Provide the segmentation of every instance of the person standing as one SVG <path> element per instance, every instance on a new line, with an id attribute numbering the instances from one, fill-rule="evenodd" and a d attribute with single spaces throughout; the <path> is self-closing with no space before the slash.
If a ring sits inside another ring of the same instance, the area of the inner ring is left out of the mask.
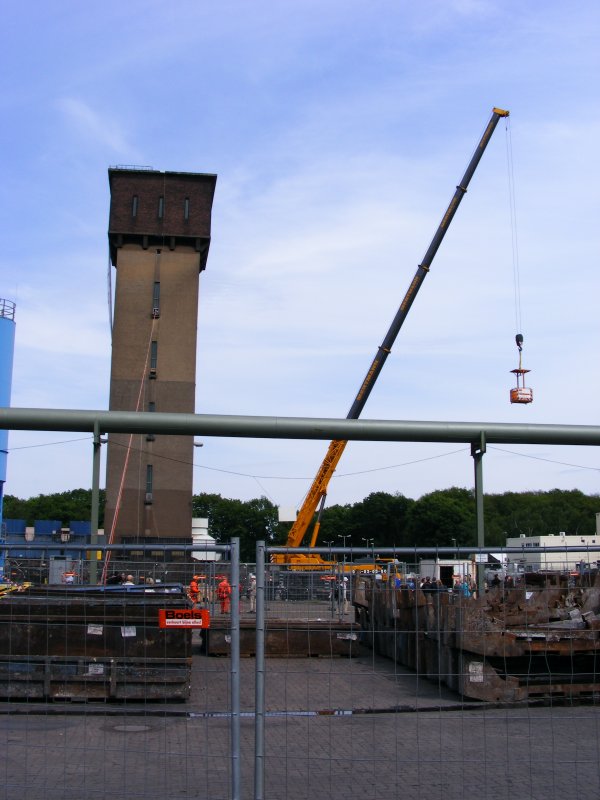
<path id="1" fill-rule="evenodd" d="M 250 613 L 256 613 L 256 577 L 254 574 L 250 574 L 249 579 L 248 590 L 248 596 L 250 605 L 249 610 Z"/>
<path id="2" fill-rule="evenodd" d="M 471 574 L 469 574 L 468 579 L 469 587 L 471 596 L 475 599 L 477 598 L 478 586 L 477 582 Z"/>
<path id="3" fill-rule="evenodd" d="M 217 596 L 220 602 L 220 610 L 222 614 L 230 613 L 231 591 L 231 586 L 225 575 L 217 586 Z"/>
<path id="4" fill-rule="evenodd" d="M 194 575 L 191 580 L 188 589 L 188 594 L 189 598 L 194 605 L 198 604 L 200 588 L 198 583 L 199 577 L 198 575 Z"/>
<path id="5" fill-rule="evenodd" d="M 342 609 L 342 613 L 344 614 L 348 613 L 349 609 L 348 594 L 348 577 L 344 576 L 340 584 L 340 594 Z"/>

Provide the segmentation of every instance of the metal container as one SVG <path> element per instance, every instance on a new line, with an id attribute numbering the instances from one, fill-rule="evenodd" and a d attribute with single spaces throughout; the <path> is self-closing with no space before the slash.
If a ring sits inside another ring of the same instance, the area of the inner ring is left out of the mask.
<path id="1" fill-rule="evenodd" d="M 34 520 L 34 530 L 36 537 L 40 535 L 44 535 L 48 536 L 60 533 L 62 526 L 62 520 Z"/>
<path id="2" fill-rule="evenodd" d="M 158 622 L 159 609 L 189 608 L 189 604 L 182 586 L 163 585 L 157 589 L 150 590 L 142 586 L 122 587 L 38 587 L 0 598 L 0 698 L 46 698 L 76 700 L 185 700 L 189 697 L 191 678 L 191 630 L 160 629 Z"/>

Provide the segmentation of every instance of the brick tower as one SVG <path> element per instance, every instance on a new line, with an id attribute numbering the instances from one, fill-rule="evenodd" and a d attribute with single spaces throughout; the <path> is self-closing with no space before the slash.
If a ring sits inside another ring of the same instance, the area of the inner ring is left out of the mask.
<path id="1" fill-rule="evenodd" d="M 109 177 L 111 197 L 109 227 L 110 258 L 116 274 L 110 393 L 110 410 L 194 412 L 199 273 L 205 269 L 210 241 L 211 213 L 217 175 L 158 171 L 138 168 L 110 168 Z M 108 441 L 106 489 L 105 531 L 114 541 L 131 542 L 163 541 L 191 541 L 193 465 L 193 441 L 191 436 L 162 436 L 149 431 L 144 435 L 110 434 Z"/>

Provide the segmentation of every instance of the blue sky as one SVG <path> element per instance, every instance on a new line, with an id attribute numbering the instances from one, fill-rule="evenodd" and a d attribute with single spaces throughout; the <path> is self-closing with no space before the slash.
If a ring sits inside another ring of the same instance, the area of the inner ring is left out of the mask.
<path id="1" fill-rule="evenodd" d="M 101 409 L 107 408 L 110 354 L 107 230 L 109 199 L 107 167 L 118 164 L 150 165 L 157 169 L 218 173 L 207 271 L 201 275 L 198 341 L 197 412 L 344 418 L 495 105 L 511 110 L 509 131 L 500 123 L 362 416 L 383 419 L 598 424 L 599 256 L 600 8 L 596 2 L 391 1 L 179 2 L 77 2 L 7 4 L 4 23 L 2 125 L 4 246 L 0 255 L 0 296 L 18 303 L 12 405 L 23 407 Z M 264 494 L 279 505 L 299 505 L 326 450 L 326 442 L 208 440 L 196 454 L 195 489 L 246 499 Z M 331 485 L 329 503 L 357 502 L 374 490 L 398 491 L 414 498 L 440 487 L 473 485 L 473 465 L 466 446 L 350 443 Z M 597 449 L 534 447 L 491 448 L 483 461 L 486 492 L 559 488 L 598 492 L 599 463 Z M 13 432 L 5 491 L 22 497 L 90 485 L 91 444 L 72 435 Z M 529 407 L 511 406 L 507 399 L 517 361 L 513 240 L 516 233 L 524 355 L 536 401 Z M 513 158 L 516 228 L 511 227 L 507 151 Z"/>

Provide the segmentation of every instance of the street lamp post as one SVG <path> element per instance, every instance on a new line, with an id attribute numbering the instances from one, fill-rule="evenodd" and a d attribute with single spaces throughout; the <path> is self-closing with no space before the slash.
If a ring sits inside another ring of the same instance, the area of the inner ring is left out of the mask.
<path id="1" fill-rule="evenodd" d="M 343 544 L 344 550 L 343 557 L 344 573 L 345 575 L 346 567 L 346 539 L 351 538 L 350 535 L 338 535 L 337 539 L 338 538 L 339 538 L 343 540 Z"/>
<path id="2" fill-rule="evenodd" d="M 330 579 L 330 589 L 331 611 L 331 616 L 333 620 L 335 613 L 334 593 L 335 582 L 335 578 L 333 582 Z M 329 560 L 331 563 L 332 559 L 331 548 L 333 544 L 333 540 L 324 540 L 324 544 L 326 544 L 329 548 Z"/>
<path id="3" fill-rule="evenodd" d="M 374 544 L 374 539 L 368 538 L 362 538 L 362 541 L 365 542 L 366 548 L 371 547 L 372 551 L 372 563 L 373 561 L 372 568 L 373 574 L 375 577 L 376 569 L 375 561 Z"/>
<path id="4" fill-rule="evenodd" d="M 346 539 L 350 538 L 350 535 L 338 535 L 338 538 L 343 540 L 344 553 L 343 554 L 343 567 L 341 583 L 341 602 L 343 606 L 340 603 L 340 619 L 343 612 L 345 614 L 347 610 L 348 591 L 352 592 L 352 586 L 351 582 L 348 588 L 345 585 L 348 581 L 346 574 Z M 352 574 L 352 569 L 349 573 Z"/>

